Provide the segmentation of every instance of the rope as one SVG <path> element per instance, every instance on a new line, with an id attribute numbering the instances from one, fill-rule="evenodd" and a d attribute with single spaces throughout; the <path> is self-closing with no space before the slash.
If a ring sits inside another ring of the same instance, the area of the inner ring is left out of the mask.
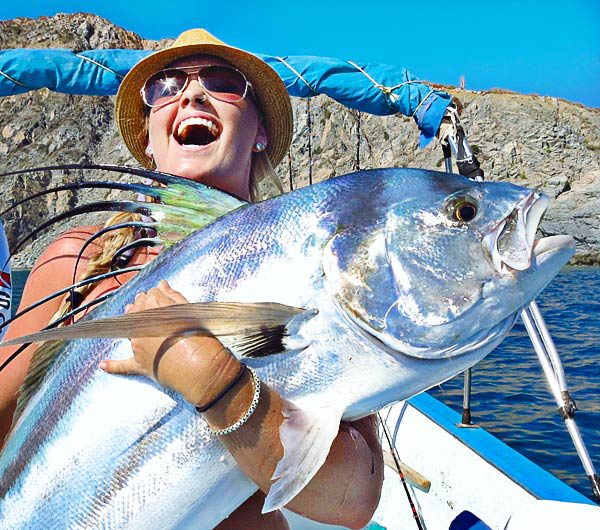
<path id="1" fill-rule="evenodd" d="M 389 106 L 393 111 L 395 109 L 388 100 L 394 100 L 398 97 L 392 92 L 402 87 L 411 84 L 419 84 L 427 86 L 421 80 L 408 80 L 390 87 L 389 87 L 378 82 L 367 72 L 357 64 L 352 61 L 347 61 L 364 75 L 373 83 L 374 87 L 380 90 L 385 96 Z M 427 87 L 431 89 L 428 94 L 422 99 L 413 112 L 410 117 L 414 117 L 417 112 L 423 104 L 431 95 L 435 93 L 434 89 Z"/>
<path id="2" fill-rule="evenodd" d="M 275 58 L 281 62 L 286 66 L 301 80 L 302 80 L 314 95 L 318 95 L 318 93 L 302 75 L 294 68 L 287 62 L 282 57 L 276 56 Z"/>
<path id="3" fill-rule="evenodd" d="M 16 84 L 26 88 L 32 88 L 27 85 L 23 83 L 20 82 L 12 77 L 1 70 L 0 71 L 0 75 L 2 75 L 8 79 L 9 80 Z"/>
<path id="4" fill-rule="evenodd" d="M 90 58 L 83 55 L 78 54 L 74 54 L 77 55 L 75 56 L 81 59 L 89 62 L 113 74 L 119 79 L 123 79 L 124 77 L 116 72 L 110 68 Z"/>
<path id="5" fill-rule="evenodd" d="M 362 68 L 352 61 L 348 61 L 348 63 L 355 67 L 369 79 L 373 83 L 375 87 L 382 91 L 385 94 L 391 94 L 395 90 L 403 86 L 411 84 L 424 84 L 423 81 L 417 80 L 411 80 L 405 81 L 396 85 L 389 87 L 378 82 L 371 76 Z"/>
<path id="6" fill-rule="evenodd" d="M 123 79 L 124 76 L 120 75 L 115 71 L 103 64 L 98 62 L 91 58 L 80 54 L 75 54 L 75 56 L 82 60 L 86 61 L 111 73 L 119 79 Z M 25 88 L 33 88 L 15 79 L 6 73 L 0 70 L 0 74 L 12 82 L 16 84 Z"/>
<path id="7" fill-rule="evenodd" d="M 414 117 L 418 111 L 427 99 L 433 94 L 434 94 L 434 90 L 430 88 L 430 90 L 428 94 L 422 99 L 413 112 L 411 116 L 412 117 Z"/>

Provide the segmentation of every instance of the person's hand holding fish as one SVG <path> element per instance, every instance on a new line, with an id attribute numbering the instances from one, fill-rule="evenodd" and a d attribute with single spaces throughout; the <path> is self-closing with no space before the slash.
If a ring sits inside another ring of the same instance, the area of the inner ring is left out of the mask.
<path id="1" fill-rule="evenodd" d="M 160 337 L 148 337 L 131 339 L 134 356 L 123 360 L 105 360 L 100 364 L 101 368 L 110 373 L 144 375 L 177 392 L 187 401 L 196 406 L 202 407 L 220 397 L 236 378 L 242 365 L 216 338 L 204 336 L 166 338 Z M 177 304 L 187 304 L 187 300 L 182 294 L 172 289 L 166 281 L 160 281 L 158 287 L 137 295 L 134 302 L 125 308 L 128 313 Z"/>
<path id="2" fill-rule="evenodd" d="M 132 338 L 131 343 L 134 356 L 123 360 L 103 360 L 99 366 L 108 373 L 143 375 L 179 393 L 184 399 L 197 407 L 213 430 L 219 434 L 228 434 L 220 439 L 247 474 L 265 492 L 256 494 L 252 499 L 262 505 L 271 485 L 274 469 L 282 457 L 283 449 L 279 440 L 279 430 L 284 417 L 283 410 L 293 406 L 265 384 L 253 379 L 250 373 L 220 341 L 210 336 L 164 337 Z M 287 507 L 304 514 L 311 508 L 321 519 L 330 520 L 329 511 L 342 512 L 346 518 L 372 512 L 377 503 L 383 474 L 380 447 L 373 417 L 366 417 L 359 421 L 342 424 L 321 471 Z M 187 304 L 188 300 L 179 292 L 174 290 L 163 279 L 155 288 L 137 294 L 133 303 L 125 307 L 127 314 L 178 304 Z M 276 511 L 268 515 L 270 528 L 289 528 L 280 512 Z M 235 515 L 246 524 L 256 516 L 250 510 L 238 510 Z M 334 485 L 341 480 L 353 486 L 342 491 Z M 339 521 L 353 526 L 353 519 L 343 519 L 338 516 Z M 259 395 L 261 399 L 253 405 L 254 397 Z M 256 394 L 257 383 L 262 390 Z"/>

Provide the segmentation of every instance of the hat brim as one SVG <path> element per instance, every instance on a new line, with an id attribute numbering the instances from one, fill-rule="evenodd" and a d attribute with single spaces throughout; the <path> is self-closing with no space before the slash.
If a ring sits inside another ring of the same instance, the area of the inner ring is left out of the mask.
<path id="1" fill-rule="evenodd" d="M 147 141 L 145 112 L 146 108 L 141 96 L 141 88 L 149 76 L 178 59 L 192 55 L 205 54 L 216 56 L 229 62 L 244 73 L 253 88 L 253 95 L 259 106 L 264 118 L 268 138 L 267 153 L 274 168 L 284 157 L 292 140 L 293 124 L 293 115 L 289 95 L 282 80 L 272 67 L 256 56 L 248 52 L 223 44 L 203 43 L 178 46 L 165 49 L 150 55 L 135 65 L 123 79 L 116 98 L 115 109 L 116 122 L 126 146 L 134 157 L 145 167 L 149 168 L 153 167 L 153 161 L 146 153 Z"/>

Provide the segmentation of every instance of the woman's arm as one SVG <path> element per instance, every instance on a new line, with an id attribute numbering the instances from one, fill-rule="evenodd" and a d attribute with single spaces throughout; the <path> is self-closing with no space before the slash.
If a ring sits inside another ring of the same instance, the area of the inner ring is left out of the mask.
<path id="1" fill-rule="evenodd" d="M 308 485 L 289 503 L 288 508 L 319 521 L 356 528 L 360 528 L 367 524 L 378 503 L 383 477 L 383 460 L 374 422 L 371 417 L 352 423 L 342 423 L 325 463 Z M 146 375 L 179 392 L 186 400 L 195 405 L 207 404 L 233 381 L 239 371 L 239 362 L 215 338 L 199 337 L 188 337 L 169 342 L 168 348 L 162 338 L 132 339 L 135 357 L 122 361 L 104 361 L 100 367 L 112 373 L 132 373 Z M 278 429 L 283 419 L 283 399 L 277 392 L 263 384 L 258 407 L 247 423 L 233 433 L 220 438 L 243 469 L 264 492 L 268 492 L 274 470 L 283 453 Z M 214 429 L 229 427 L 244 415 L 252 401 L 254 390 L 250 374 L 246 371 L 240 380 L 217 403 L 204 413 L 205 418 Z M 133 311 L 187 302 L 184 297 L 161 282 L 158 288 L 137 296 L 135 302 L 128 310 Z M 154 362 L 160 350 L 160 362 Z"/>
<path id="2" fill-rule="evenodd" d="M 30 274 L 25 285 L 19 309 L 23 309 L 58 290 L 72 284 L 73 271 L 79 251 L 89 236 L 97 231 L 97 227 L 86 226 L 70 230 L 62 234 L 47 247 L 37 261 Z M 27 348 L 0 373 L 0 446 L 2 446 L 4 438 L 10 427 L 20 385 L 29 367 L 31 358 L 36 348 L 34 344 Z M 31 311 L 10 325 L 5 338 L 7 340 L 40 330 L 47 325 L 50 319 L 59 308 L 63 297 L 58 297 Z M 78 267 L 77 274 L 85 270 L 89 257 L 97 251 L 99 247 L 93 244 L 88 247 Z M 4 362 L 19 346 L 0 348 L 0 364 Z"/>

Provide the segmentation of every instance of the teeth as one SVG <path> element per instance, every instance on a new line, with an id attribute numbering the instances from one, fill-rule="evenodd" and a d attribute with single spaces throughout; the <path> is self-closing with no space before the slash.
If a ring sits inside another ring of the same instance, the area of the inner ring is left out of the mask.
<path id="1" fill-rule="evenodd" d="M 188 127 L 198 125 L 206 127 L 215 138 L 219 135 L 219 130 L 216 124 L 210 120 L 204 118 L 198 117 L 192 117 L 184 120 L 180 123 L 177 130 L 177 134 L 180 138 L 184 136 Z"/>

